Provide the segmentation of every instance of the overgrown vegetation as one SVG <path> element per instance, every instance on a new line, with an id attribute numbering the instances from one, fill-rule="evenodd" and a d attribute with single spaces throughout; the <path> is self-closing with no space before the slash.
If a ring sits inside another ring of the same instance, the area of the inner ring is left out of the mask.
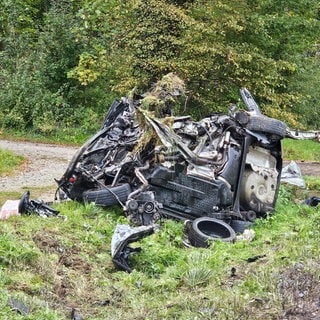
<path id="1" fill-rule="evenodd" d="M 225 111 L 229 104 L 239 102 L 239 87 L 246 86 L 257 99 L 264 113 L 285 121 L 293 127 L 318 128 L 319 118 L 318 106 L 319 96 L 318 84 L 319 72 L 319 3 L 315 0 L 284 1 L 246 0 L 205 2 L 201 1 L 139 0 L 126 2 L 115 0 L 110 1 L 94 0 L 60 0 L 56 1 L 44 0 L 4 0 L 0 9 L 0 62 L 2 69 L 0 80 L 0 127 L 22 132 L 30 130 L 38 134 L 49 136 L 68 129 L 79 130 L 81 134 L 97 128 L 114 98 L 118 98 L 126 94 L 135 87 L 142 93 L 154 82 L 169 72 L 177 73 L 186 83 L 187 97 L 186 112 L 197 118 L 205 115 L 210 111 Z"/>

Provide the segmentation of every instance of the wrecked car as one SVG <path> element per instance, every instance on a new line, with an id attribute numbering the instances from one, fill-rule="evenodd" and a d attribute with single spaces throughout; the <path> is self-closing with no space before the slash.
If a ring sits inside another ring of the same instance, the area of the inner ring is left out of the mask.
<path id="1" fill-rule="evenodd" d="M 85 143 L 74 156 L 61 179 L 57 181 L 60 199 L 71 199 L 82 202 L 94 202 L 100 206 L 121 205 L 130 222 L 137 226 L 152 225 L 162 218 L 171 218 L 195 222 L 192 240 L 198 244 L 201 233 L 203 239 L 212 236 L 229 239 L 231 231 L 243 223 L 248 223 L 274 209 L 279 188 L 282 165 L 281 139 L 286 135 L 286 125 L 281 121 L 262 115 L 257 104 L 247 89 L 243 88 L 239 91 L 247 110 L 239 110 L 234 106 L 229 108 L 228 114 L 213 113 L 197 122 L 189 116 L 173 116 L 169 104 L 160 96 L 165 101 L 157 111 L 145 108 L 143 102 L 147 95 L 134 94 L 130 97 L 124 97 L 113 102 L 99 131 Z M 179 95 L 178 90 L 173 90 L 164 97 Z M 215 231 L 211 231 L 211 223 Z"/>

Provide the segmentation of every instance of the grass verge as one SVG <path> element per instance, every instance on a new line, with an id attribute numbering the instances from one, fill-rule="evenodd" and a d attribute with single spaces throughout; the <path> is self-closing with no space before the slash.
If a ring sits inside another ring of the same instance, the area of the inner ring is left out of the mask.
<path id="1" fill-rule="evenodd" d="M 57 204 L 56 207 L 64 218 L 52 218 L 44 219 L 34 215 L 15 217 L 0 223 L 0 276 L 2 289 L 0 319 L 67 319 L 73 307 L 87 319 L 277 319 L 291 315 L 298 317 L 302 315 L 309 316 L 318 310 L 320 248 L 318 244 L 320 233 L 320 209 L 303 205 L 293 199 L 294 189 L 282 185 L 275 214 L 257 221 L 253 228 L 257 237 L 251 242 L 240 240 L 234 243 L 214 242 L 209 249 L 187 248 L 182 244 L 183 224 L 170 220 L 162 222 L 160 231 L 134 244 L 141 247 L 142 251 L 132 256 L 129 261 L 134 270 L 131 274 L 116 270 L 112 263 L 110 255 L 110 242 L 116 223 L 127 223 L 119 208 L 107 210 L 91 205 L 83 205 L 72 202 Z M 29 314 L 24 317 L 8 306 L 7 299 L 16 299 L 29 308 Z M 319 189 L 320 180 L 312 182 Z"/>
<path id="2" fill-rule="evenodd" d="M 240 240 L 234 243 L 214 242 L 209 249 L 187 248 L 183 246 L 183 223 L 163 220 L 160 231 L 134 244 L 143 250 L 130 258 L 130 265 L 135 269 L 130 275 L 114 268 L 110 255 L 110 244 L 113 231 L 117 223 L 128 223 L 119 207 L 106 210 L 92 205 L 83 205 L 72 202 L 55 204 L 62 217 L 44 219 L 34 215 L 13 217 L 0 223 L 0 281 L 2 290 L 0 296 L 0 318 L 17 320 L 24 319 L 68 319 L 73 308 L 86 319 L 236 319 L 309 319 L 320 314 L 319 307 L 320 249 L 318 242 L 320 231 L 320 206 L 315 208 L 302 205 L 301 200 L 307 195 L 295 187 L 283 185 L 281 189 L 275 213 L 264 219 L 258 220 L 253 228 L 257 237 L 251 242 Z M 320 179 L 306 177 L 308 194 L 320 191 Z M 12 306 L 12 300 L 20 303 L 20 309 Z"/>
<path id="3" fill-rule="evenodd" d="M 32 131 L 21 131 L 23 132 L 6 130 L 7 131 L 0 131 L 0 138 L 5 139 L 23 141 L 30 141 L 42 143 L 64 144 L 69 145 L 80 145 L 95 133 L 95 129 L 98 130 L 98 127 L 94 129 L 89 130 L 85 130 L 79 127 L 72 127 L 68 128 L 64 127 L 66 128 L 61 128 L 61 130 L 57 130 L 53 133 L 45 135 L 46 134 L 38 134 Z"/>

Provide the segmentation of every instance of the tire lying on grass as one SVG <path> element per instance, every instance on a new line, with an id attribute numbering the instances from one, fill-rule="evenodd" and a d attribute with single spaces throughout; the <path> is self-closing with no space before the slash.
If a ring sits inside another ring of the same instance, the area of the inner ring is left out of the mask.
<path id="1" fill-rule="evenodd" d="M 197 247 L 208 247 L 212 241 L 218 240 L 228 242 L 232 242 L 236 239 L 236 234 L 234 230 L 226 223 L 221 220 L 213 218 L 207 217 L 202 217 L 194 220 L 188 232 L 188 239 L 191 245 Z"/>
<path id="2" fill-rule="evenodd" d="M 83 195 L 83 201 L 89 203 L 89 202 L 93 202 L 97 205 L 102 206 L 109 206 L 116 205 L 120 203 L 124 203 L 127 199 L 129 195 L 131 192 L 131 188 L 129 184 L 126 183 L 115 187 L 96 190 L 90 190 L 83 192 L 82 197 Z"/>

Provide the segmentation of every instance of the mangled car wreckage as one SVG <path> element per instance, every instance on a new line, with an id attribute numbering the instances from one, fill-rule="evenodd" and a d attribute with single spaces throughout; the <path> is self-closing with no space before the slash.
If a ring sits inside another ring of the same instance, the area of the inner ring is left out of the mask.
<path id="1" fill-rule="evenodd" d="M 282 163 L 281 139 L 287 134 L 284 122 L 261 115 L 258 106 L 247 89 L 241 89 L 240 94 L 248 110 L 238 110 L 230 108 L 228 115 L 212 114 L 199 121 L 193 121 L 190 116 L 172 117 L 167 107 L 160 110 L 157 117 L 143 106 L 144 95 L 135 95 L 114 101 L 110 108 L 100 131 L 85 143 L 74 156 L 62 178 L 58 182 L 59 197 L 84 202 L 93 202 L 101 206 L 121 205 L 130 222 L 137 226 L 146 226 L 154 224 L 162 217 L 194 221 L 193 233 L 190 240 L 195 245 L 200 245 L 200 234 L 204 240 L 213 234 L 217 237 L 228 238 L 229 230 L 242 223 L 253 221 L 258 216 L 263 216 L 274 209 L 279 187 Z M 210 221 L 214 221 L 214 231 L 210 230 Z"/>

